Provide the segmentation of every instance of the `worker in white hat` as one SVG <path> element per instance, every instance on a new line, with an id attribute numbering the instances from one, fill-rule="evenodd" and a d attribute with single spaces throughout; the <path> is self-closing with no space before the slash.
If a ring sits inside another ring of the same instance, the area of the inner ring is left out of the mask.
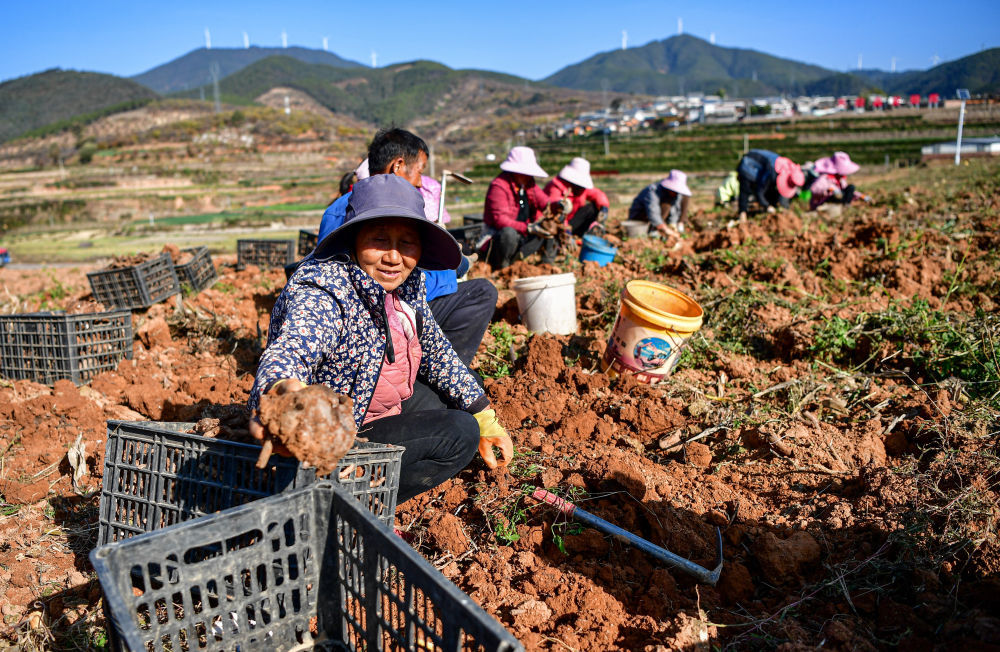
<path id="1" fill-rule="evenodd" d="M 609 200 L 604 192 L 595 187 L 590 172 L 590 164 L 587 159 L 575 156 L 546 186 L 544 191 L 549 197 L 550 201 L 567 201 L 568 206 L 564 213 L 564 223 L 577 237 L 590 231 L 597 231 L 598 236 L 602 233 L 609 209 Z"/>
<path id="2" fill-rule="evenodd" d="M 682 234 L 687 216 L 691 192 L 687 182 L 687 174 L 674 168 L 668 176 L 658 182 L 653 183 L 641 190 L 632 202 L 629 212 L 629 220 L 649 222 L 651 229 L 666 237 L 672 231 Z"/>

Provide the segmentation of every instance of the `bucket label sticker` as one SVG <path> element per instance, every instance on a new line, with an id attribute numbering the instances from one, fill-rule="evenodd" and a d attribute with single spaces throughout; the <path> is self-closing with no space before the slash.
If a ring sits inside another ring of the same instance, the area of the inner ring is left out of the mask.
<path id="1" fill-rule="evenodd" d="M 602 362 L 603 370 L 614 374 L 633 373 L 640 382 L 653 383 L 663 381 L 673 370 L 679 361 L 683 347 L 690 334 L 677 332 L 669 329 L 661 330 L 654 330 L 638 326 L 628 318 L 620 314 L 609 340 Z"/>
<path id="2" fill-rule="evenodd" d="M 660 368 L 667 364 L 673 348 L 667 340 L 657 337 L 648 337 L 639 341 L 635 346 L 633 352 L 633 357 L 636 363 L 645 371 Z"/>

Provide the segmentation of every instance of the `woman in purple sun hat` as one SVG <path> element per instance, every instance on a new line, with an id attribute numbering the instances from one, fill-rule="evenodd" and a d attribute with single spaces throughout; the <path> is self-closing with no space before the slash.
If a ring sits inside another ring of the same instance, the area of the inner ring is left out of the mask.
<path id="1" fill-rule="evenodd" d="M 255 414 L 263 394 L 294 391 L 320 383 L 353 398 L 353 416 L 360 436 L 374 442 L 404 446 L 398 499 L 400 503 L 440 484 L 466 467 L 478 450 L 489 468 L 506 465 L 512 458 L 514 448 L 483 390 L 436 323 L 427 302 L 423 270 L 454 269 L 461 257 L 459 245 L 449 233 L 426 219 L 421 194 L 408 180 L 392 174 L 379 174 L 355 182 L 343 224 L 331 232 L 303 262 L 275 302 L 265 346 L 247 406 Z M 260 440 L 270 438 L 259 422 L 251 420 L 250 432 Z M 493 446 L 501 448 L 502 462 L 496 460 Z"/>

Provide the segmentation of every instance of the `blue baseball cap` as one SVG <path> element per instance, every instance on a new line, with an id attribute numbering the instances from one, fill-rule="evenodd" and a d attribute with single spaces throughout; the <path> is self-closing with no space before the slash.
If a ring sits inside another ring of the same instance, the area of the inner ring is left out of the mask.
<path id="1" fill-rule="evenodd" d="M 352 250 L 357 229 L 364 223 L 381 218 L 407 218 L 415 221 L 421 236 L 422 254 L 416 266 L 426 270 L 443 270 L 456 269 L 462 258 L 460 245 L 447 231 L 426 219 L 423 198 L 418 189 L 401 177 L 391 174 L 378 174 L 358 181 L 354 184 L 343 224 L 326 236 L 316 249 L 314 258 L 323 259 L 346 254 Z"/>

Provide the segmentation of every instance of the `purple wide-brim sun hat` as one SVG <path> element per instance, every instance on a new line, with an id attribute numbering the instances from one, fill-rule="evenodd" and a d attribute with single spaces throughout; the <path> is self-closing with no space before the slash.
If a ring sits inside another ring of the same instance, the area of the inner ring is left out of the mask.
<path id="1" fill-rule="evenodd" d="M 499 166 L 501 170 L 513 173 L 522 174 L 534 177 L 546 177 L 549 175 L 538 165 L 535 154 L 532 148 L 524 146 L 512 147 L 505 160 Z"/>
<path id="2" fill-rule="evenodd" d="M 815 171 L 821 173 L 848 176 L 855 173 L 860 169 L 859 165 L 853 162 L 848 154 L 839 150 L 831 156 L 817 160 L 814 167 Z"/>
<path id="3" fill-rule="evenodd" d="M 594 186 L 590 172 L 590 164 L 587 159 L 580 157 L 575 157 L 559 172 L 558 176 L 564 180 L 570 183 L 585 189 L 592 189 Z"/>
<path id="4" fill-rule="evenodd" d="M 324 238 L 317 246 L 313 257 L 321 260 L 344 256 L 352 251 L 357 230 L 361 225 L 383 218 L 406 218 L 414 221 L 421 235 L 422 252 L 416 266 L 429 271 L 456 269 L 461 259 L 461 249 L 458 243 L 447 231 L 428 221 L 424 212 L 424 201 L 418 189 L 403 178 L 392 174 L 378 174 L 356 182 L 349 200 L 344 223 Z"/>
<path id="5" fill-rule="evenodd" d="M 674 168 L 665 179 L 660 181 L 661 186 L 680 195 L 690 197 L 692 194 L 687 184 L 687 175 L 683 172 Z"/>

